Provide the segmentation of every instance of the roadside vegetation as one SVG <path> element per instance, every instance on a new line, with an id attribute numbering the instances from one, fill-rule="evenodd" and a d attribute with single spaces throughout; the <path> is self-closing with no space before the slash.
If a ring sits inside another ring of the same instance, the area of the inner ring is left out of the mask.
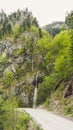
<path id="1" fill-rule="evenodd" d="M 27 9 L 22 11 L 18 10 L 15 12 L 7 16 L 2 9 L 2 12 L 1 12 L 4 18 L 0 22 L 0 116 L 0 129 L 3 130 L 31 130 L 29 128 L 31 125 L 29 116 L 25 114 L 24 115 L 20 112 L 15 111 L 15 108 L 20 107 L 33 107 L 33 104 L 34 92 L 36 86 L 38 90 L 37 101 L 37 107 L 42 106 L 47 109 L 63 115 L 68 115 L 73 118 L 73 64 L 73 11 L 72 11 L 66 16 L 65 21 L 61 26 L 62 26 L 58 32 L 54 32 L 53 36 L 44 30 L 42 30 L 39 26 L 37 19 L 36 19 Z M 36 128 L 32 128 L 32 130 L 37 130 L 36 129 Z"/>

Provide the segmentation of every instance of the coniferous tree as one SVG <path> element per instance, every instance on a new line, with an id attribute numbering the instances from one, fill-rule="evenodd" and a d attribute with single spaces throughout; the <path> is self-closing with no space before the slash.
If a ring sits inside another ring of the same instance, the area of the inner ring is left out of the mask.
<path id="1" fill-rule="evenodd" d="M 36 17 L 35 17 L 32 22 L 32 25 L 36 26 L 34 27 L 39 27 L 38 21 L 37 21 Z"/>

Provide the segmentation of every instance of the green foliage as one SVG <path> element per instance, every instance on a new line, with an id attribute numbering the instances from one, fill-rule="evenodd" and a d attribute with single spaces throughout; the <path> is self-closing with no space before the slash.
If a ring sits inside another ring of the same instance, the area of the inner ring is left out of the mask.
<path id="1" fill-rule="evenodd" d="M 69 78 L 72 72 L 72 68 L 73 68 L 71 63 L 71 59 L 72 55 L 70 54 L 72 46 L 71 48 L 71 35 L 69 31 L 64 31 L 62 32 L 53 39 L 51 43 L 47 42 L 46 38 L 44 37 L 39 40 L 39 45 L 41 48 L 41 52 L 42 54 L 46 54 L 45 57 L 46 55 L 44 62 L 42 63 L 45 67 L 47 76 L 45 76 L 44 81 L 42 85 L 42 87 L 40 87 L 38 95 L 39 95 L 38 98 L 39 96 L 38 100 L 38 104 L 39 102 L 41 103 L 48 97 L 49 97 L 51 93 L 54 89 L 55 87 L 61 79 L 64 79 Z"/>
<path id="2" fill-rule="evenodd" d="M 69 12 L 71 13 L 68 13 L 65 19 L 65 23 L 66 23 L 69 29 L 73 29 L 73 11 Z"/>
<path id="3" fill-rule="evenodd" d="M 71 39 L 70 41 L 70 36 L 69 32 L 66 31 L 62 33 L 63 34 L 59 36 L 61 37 L 57 37 L 60 38 L 62 37 L 63 41 L 61 41 L 61 38 L 60 41 L 57 40 L 58 42 L 59 47 L 58 48 L 60 49 L 57 54 L 58 54 L 55 61 L 54 66 L 55 69 L 62 78 L 62 75 L 65 79 L 71 72 L 71 58 L 69 53 L 70 49 L 70 43 Z"/>
<path id="4" fill-rule="evenodd" d="M 8 60 L 8 58 L 6 54 L 2 54 L 1 56 L 0 54 L 0 64 L 5 64 Z"/>
<path id="5" fill-rule="evenodd" d="M 14 38 L 16 41 L 17 36 L 18 38 L 20 26 L 17 24 L 13 26 L 12 30 L 13 36 L 14 34 Z"/>
<path id="6" fill-rule="evenodd" d="M 5 55 L 5 51 L 0 53 L 0 64 L 2 68 L 0 69 L 1 75 L 0 84 L 1 82 L 2 87 L 6 87 L 5 91 L 10 92 L 7 94 L 10 94 L 12 86 L 15 86 L 16 95 L 18 99 L 20 107 L 21 106 L 23 106 L 23 100 L 21 97 L 25 94 L 29 100 L 24 103 L 31 106 L 32 106 L 33 99 L 33 95 L 34 87 L 33 80 L 36 80 L 36 75 L 38 71 L 39 73 L 38 80 L 38 99 L 37 104 L 43 103 L 45 100 L 47 105 L 48 103 L 49 105 L 49 100 L 51 93 L 55 88 L 61 79 L 66 79 L 64 80 L 70 79 L 73 75 L 73 43 L 72 18 L 73 12 L 67 16 L 66 21 L 68 25 L 71 30 L 69 30 L 61 31 L 61 28 L 55 28 L 51 30 L 50 31 L 50 32 L 52 36 L 45 31 L 43 31 L 40 27 L 39 29 L 38 23 L 36 18 L 33 18 L 31 13 L 28 13 L 28 9 L 24 12 L 19 10 L 18 11 L 13 13 L 7 17 L 9 20 L 0 23 L 1 31 L 0 29 L 1 38 L 3 37 L 4 42 L 6 43 L 6 40 L 13 39 L 16 41 L 14 42 L 13 40 L 11 48 L 12 48 L 10 55 L 6 54 Z M 10 65 L 14 65 L 15 67 L 16 72 L 14 74 L 11 69 L 11 71 L 6 72 L 3 70 L 12 66 Z M 62 23 L 53 23 L 53 27 L 59 24 L 62 25 Z M 14 50 L 14 48 L 18 43 L 19 45 L 16 47 L 19 49 Z M 39 81 L 40 77 L 42 77 L 43 81 Z M 20 129 L 21 125 L 20 125 L 16 128 Z M 22 85 L 23 81 L 25 84 Z M 59 96 L 57 92 L 57 97 Z M 24 16 L 26 16 L 25 18 L 24 20 Z M 16 43 L 17 41 L 16 45 L 13 43 Z M 60 33 L 57 35 L 55 34 Z M 4 46 L 3 49 L 5 50 Z M 26 129 L 26 128 L 27 127 L 23 128 Z M 54 36 L 56 37 L 51 37 Z M 25 89 L 26 86 L 26 91 Z"/>
<path id="7" fill-rule="evenodd" d="M 52 22 L 54 23 L 44 26 L 44 28 L 45 30 L 50 33 L 51 36 L 54 37 L 61 32 L 62 28 L 63 22 Z"/>
<path id="8" fill-rule="evenodd" d="M 35 34 L 38 35 L 38 29 L 35 27 L 33 26 L 32 25 L 30 30 Z"/>
<path id="9" fill-rule="evenodd" d="M 73 113 L 73 109 L 72 106 L 68 105 L 67 105 L 64 107 L 66 116 L 68 114 L 72 114 Z"/>
<path id="10" fill-rule="evenodd" d="M 48 107 L 50 103 L 50 98 L 48 97 L 45 102 L 44 105 L 44 106 L 48 108 Z"/>
<path id="11" fill-rule="evenodd" d="M 3 112 L 2 107 L 3 100 L 0 99 L 0 129 L 3 130 L 3 121 L 2 116 Z"/>
<path id="12" fill-rule="evenodd" d="M 1 17 L 0 26 L 0 39 L 4 38 L 3 37 L 7 38 L 7 36 L 12 36 L 15 43 L 17 39 L 18 38 L 20 33 L 25 32 L 23 31 L 28 30 L 32 27 L 30 26 L 39 27 L 39 25 L 37 19 L 33 17 L 32 13 L 28 11 L 27 12 L 27 8 L 24 12 L 24 10 L 20 10 L 18 9 L 17 11 L 10 14 L 11 15 L 7 15 L 3 12 L 5 11 L 1 11 L 0 13 Z"/>
<path id="13" fill-rule="evenodd" d="M 51 91 L 53 91 L 55 86 L 56 86 L 57 81 L 57 77 L 55 73 L 54 73 L 50 75 L 45 77 L 44 83 L 43 83 L 45 87 L 44 89 L 45 89 L 47 93 L 47 90 L 50 95 Z"/>
<path id="14" fill-rule="evenodd" d="M 38 44 L 38 45 L 40 48 L 41 54 L 44 55 L 46 54 L 48 50 L 49 44 L 51 42 L 51 38 L 49 34 L 45 33 L 41 39 L 39 39 Z"/>
<path id="15" fill-rule="evenodd" d="M 54 71 L 59 71 L 58 75 L 59 74 L 60 76 L 61 72 L 63 77 L 64 73 L 66 77 L 68 73 L 66 73 L 67 69 L 69 73 L 70 69 L 69 66 L 70 68 L 70 61 L 71 61 L 69 52 L 70 46 L 70 35 L 68 31 L 64 31 L 62 32 L 54 38 L 52 42 L 49 46 L 49 51 L 46 56 L 46 63 L 49 65 L 47 65 L 49 70 L 51 71 L 49 72 Z"/>
<path id="16" fill-rule="evenodd" d="M 56 72 L 62 77 L 66 78 L 70 73 L 72 71 L 69 69 L 72 69 L 68 67 L 70 67 L 70 58 L 68 54 L 68 58 L 66 54 L 66 57 L 62 55 L 63 56 L 58 57 L 55 62 L 55 67 L 54 67 Z"/>
<path id="17" fill-rule="evenodd" d="M 3 100 L 5 99 L 0 100 L 0 129 L 3 130 L 27 130 L 27 127 L 28 129 L 30 119 L 28 115 L 24 113 L 24 114 L 21 112 L 20 112 L 17 110 L 16 109 L 18 105 L 17 106 L 16 98 L 12 98 L 14 99 L 8 99 L 10 100 L 7 99 Z"/>
<path id="18" fill-rule="evenodd" d="M 52 73 L 54 74 L 52 74 L 49 76 L 45 76 L 44 82 L 40 85 L 39 86 L 38 97 L 37 104 L 39 104 L 45 102 L 46 99 L 51 97 L 50 96 L 50 95 L 52 91 L 53 91 L 55 86 L 56 86 L 57 82 L 57 78 L 56 74 Z"/>
<path id="19" fill-rule="evenodd" d="M 29 125 L 30 117 L 26 114 L 24 112 L 24 116 L 23 113 L 19 112 L 17 113 L 18 115 L 18 121 L 16 126 L 16 130 L 27 130 L 27 129 Z"/>
<path id="20" fill-rule="evenodd" d="M 22 78 L 21 77 L 23 74 L 24 76 L 24 71 L 22 67 L 20 66 L 19 65 L 16 69 L 16 76 L 17 80 Z"/>
<path id="21" fill-rule="evenodd" d="M 39 38 L 42 38 L 42 31 L 40 27 L 39 30 Z"/>
<path id="22" fill-rule="evenodd" d="M 36 17 L 35 17 L 32 22 L 32 25 L 36 27 L 39 27 L 38 21 L 37 21 Z"/>
<path id="23" fill-rule="evenodd" d="M 7 30 L 7 34 L 11 33 L 12 31 L 12 29 L 11 24 L 7 24 L 7 28 L 6 26 Z"/>
<path id="24" fill-rule="evenodd" d="M 69 52 L 71 60 L 71 71 L 72 71 L 71 75 L 73 75 L 73 30 L 71 30 L 70 34 L 71 32 L 71 37 L 70 48 Z"/>
<path id="25" fill-rule="evenodd" d="M 23 21 L 22 26 L 23 30 L 26 30 L 26 28 L 30 28 L 31 26 L 31 19 L 29 14 L 26 19 Z"/>
<path id="26" fill-rule="evenodd" d="M 4 80 L 5 86 L 10 87 L 12 83 L 13 79 L 13 73 L 11 71 L 7 71 L 4 75 Z"/>
<path id="27" fill-rule="evenodd" d="M 19 49 L 14 51 L 13 53 L 14 57 L 17 57 L 23 53 L 23 48 L 22 47 L 20 48 Z"/>

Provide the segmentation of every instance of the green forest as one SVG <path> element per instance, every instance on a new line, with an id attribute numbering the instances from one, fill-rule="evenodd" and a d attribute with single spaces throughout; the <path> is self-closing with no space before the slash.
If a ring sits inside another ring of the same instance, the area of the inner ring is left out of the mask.
<path id="1" fill-rule="evenodd" d="M 39 130 L 39 128 L 32 122 L 28 114 L 17 111 L 17 108 L 33 108 L 33 103 L 36 108 L 42 108 L 46 109 L 50 111 L 53 111 L 62 115 L 69 116 L 72 120 L 73 118 L 73 11 L 72 11 L 66 15 L 65 20 L 64 22 L 58 22 L 54 23 L 55 28 L 52 28 L 52 25 L 46 26 L 41 28 L 38 23 L 37 18 L 33 16 L 32 12 L 30 12 L 27 7 L 25 10 L 19 10 L 8 15 L 2 10 L 0 12 L 0 130 Z M 37 97 L 35 103 L 34 102 L 34 92 L 36 87 L 37 89 Z M 57 24 L 60 24 L 60 26 L 56 27 Z M 31 124 L 33 124 L 33 128 L 32 126 Z"/>

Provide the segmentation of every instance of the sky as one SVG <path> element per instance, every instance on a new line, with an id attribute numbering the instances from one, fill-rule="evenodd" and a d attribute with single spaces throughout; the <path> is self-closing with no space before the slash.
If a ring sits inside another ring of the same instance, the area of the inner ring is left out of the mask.
<path id="1" fill-rule="evenodd" d="M 0 0 L 0 11 L 2 8 L 5 12 L 6 13 L 8 14 L 12 12 L 17 10 L 18 9 L 23 9 L 28 8 L 29 11 L 32 11 L 33 16 L 37 18 L 38 21 L 40 26 L 42 26 L 46 25 L 55 21 L 64 21 L 65 19 L 66 13 L 71 11 L 72 9 L 73 11 L 73 0 Z"/>

